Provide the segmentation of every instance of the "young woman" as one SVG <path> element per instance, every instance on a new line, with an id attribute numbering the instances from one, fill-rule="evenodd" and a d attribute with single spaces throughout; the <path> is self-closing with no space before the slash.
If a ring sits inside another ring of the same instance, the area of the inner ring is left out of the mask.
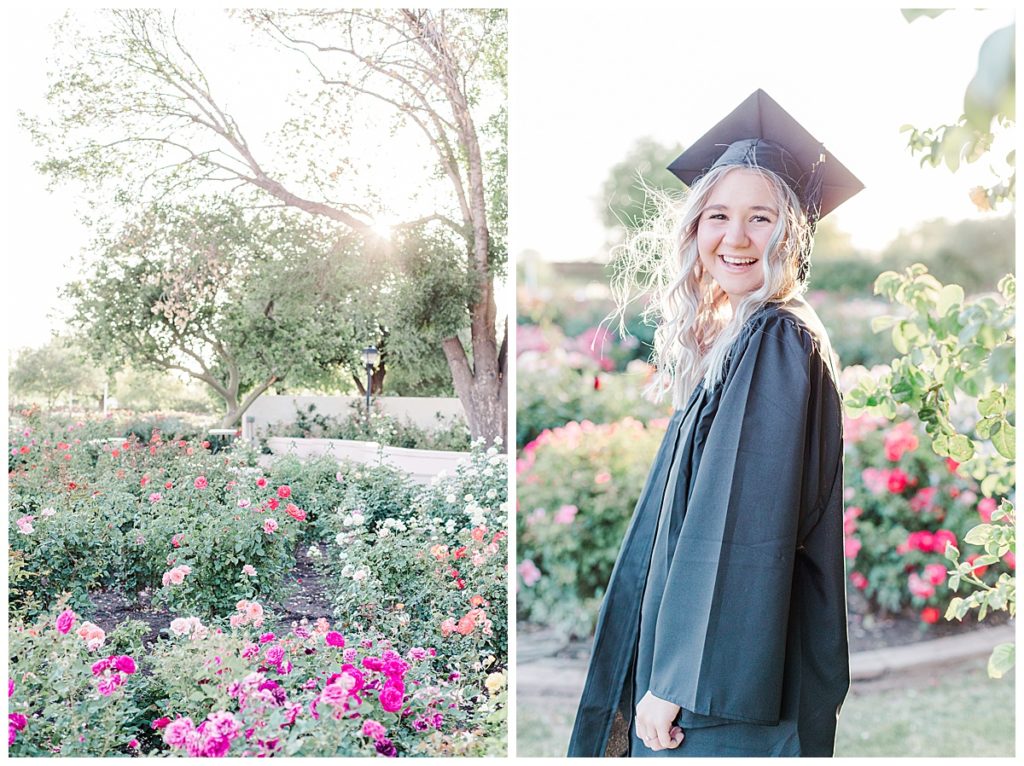
<path id="1" fill-rule="evenodd" d="M 812 309 L 799 297 L 806 287 L 811 240 L 816 220 L 863 187 L 847 170 L 761 90 L 756 92 L 669 167 L 691 187 L 662 268 L 670 272 L 659 280 L 662 304 L 655 354 L 664 390 L 671 393 L 676 408 L 627 532 L 603 602 L 587 680 L 570 745 L 569 755 L 696 756 L 832 756 L 838 712 L 849 686 L 842 520 L 843 505 L 841 400 L 828 336 Z M 650 249 L 651 232 L 644 232 L 630 247 Z M 636 274 L 651 275 L 651 264 L 634 264 Z"/>

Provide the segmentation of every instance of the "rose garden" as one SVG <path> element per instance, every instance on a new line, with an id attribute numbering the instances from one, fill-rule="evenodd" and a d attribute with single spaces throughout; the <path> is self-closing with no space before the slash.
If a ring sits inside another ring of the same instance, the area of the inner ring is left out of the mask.
<path id="1" fill-rule="evenodd" d="M 109 439 L 119 424 L 111 417 L 77 421 L 27 410 L 14 416 L 10 455 L 10 743 L 12 755 L 138 755 L 479 755 L 503 753 L 507 666 L 506 589 L 506 459 L 497 449 L 477 447 L 452 474 L 418 486 L 396 468 L 284 456 L 269 460 L 244 446 L 211 453 L 209 442 L 176 438 L 153 429 L 149 439 Z M 298 619 L 284 607 L 290 595 L 306 591 L 307 614 Z M 114 600 L 133 617 L 117 621 L 97 606 Z M 300 561 L 312 577 L 295 577 Z"/>

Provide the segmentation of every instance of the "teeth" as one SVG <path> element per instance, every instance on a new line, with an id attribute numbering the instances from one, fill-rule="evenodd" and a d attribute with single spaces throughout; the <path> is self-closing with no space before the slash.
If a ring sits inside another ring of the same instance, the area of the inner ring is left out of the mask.
<path id="1" fill-rule="evenodd" d="M 734 265 L 745 265 L 754 263 L 757 259 L 748 259 L 734 258 L 727 256 L 722 256 L 725 262 Z"/>

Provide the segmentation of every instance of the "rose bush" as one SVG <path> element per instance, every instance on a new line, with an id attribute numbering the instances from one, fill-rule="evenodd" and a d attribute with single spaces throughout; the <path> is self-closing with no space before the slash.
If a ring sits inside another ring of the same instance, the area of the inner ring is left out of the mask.
<path id="1" fill-rule="evenodd" d="M 108 634 L 80 618 L 62 602 L 57 604 L 57 611 L 42 616 L 33 624 L 13 623 L 9 631 L 9 753 L 16 756 L 88 756 L 129 754 L 133 751 L 131 731 L 142 726 L 145 717 L 139 703 L 139 694 L 145 683 L 137 672 L 141 646 L 140 636 L 149 628 L 143 623 L 129 620 Z"/>
<path id="2" fill-rule="evenodd" d="M 518 569 L 517 606 L 520 618 L 556 626 L 567 632 L 585 637 L 592 630 L 608 579 L 642 486 L 668 422 L 656 419 L 646 425 L 630 417 L 612 424 L 574 423 L 546 431 L 524 447 L 517 463 L 517 531 Z"/>
<path id="3" fill-rule="evenodd" d="M 504 658 L 507 653 L 507 459 L 495 449 L 476 446 L 469 460 L 463 462 L 451 476 L 439 476 L 431 486 L 421 489 L 411 503 L 411 513 L 404 518 L 374 519 L 364 510 L 359 493 L 354 493 L 322 520 L 329 533 L 326 544 L 311 549 L 319 568 L 328 575 L 329 596 L 336 607 L 335 615 L 354 624 L 385 628 L 397 639 L 414 644 L 427 642 L 441 632 L 443 640 L 436 643 L 440 656 L 459 666 L 459 672 L 468 672 L 486 657 Z"/>
<path id="4" fill-rule="evenodd" d="M 607 362 L 602 367 L 599 350 L 600 344 L 592 351 L 589 346 L 594 333 L 575 339 L 566 339 L 553 329 L 542 332 L 537 328 L 519 326 L 518 337 L 529 341 L 517 349 L 517 444 L 521 447 L 533 440 L 544 430 L 586 420 L 597 423 L 612 422 L 629 416 L 643 421 L 666 416 L 670 409 L 667 405 L 656 405 L 644 398 L 642 393 L 650 378 L 652 367 L 639 359 L 629 362 L 624 373 L 610 373 Z"/>
<path id="5" fill-rule="evenodd" d="M 71 592 L 74 605 L 83 607 L 89 590 L 117 583 L 131 599 L 148 589 L 159 603 L 211 613 L 229 606 L 242 597 L 279 592 L 285 573 L 292 569 L 294 543 L 304 532 L 301 509 L 290 510 L 256 468 L 229 453 L 211 454 L 209 448 L 182 440 L 167 441 L 154 431 L 147 443 L 130 440 L 99 445 L 43 439 L 31 445 L 32 461 L 10 472 L 10 535 L 12 559 L 18 562 L 18 575 L 12 583 L 11 602 L 15 610 L 30 615 L 48 607 L 63 592 Z M 243 574 L 243 566 L 260 563 L 258 577 Z M 182 571 L 180 566 L 189 566 L 191 574 L 184 578 L 165 574 Z M 266 522 L 272 518 L 275 529 L 268 533 Z M 30 429 L 23 429 L 21 438 L 31 438 Z"/>
<path id="6" fill-rule="evenodd" d="M 255 755 L 325 756 L 468 755 L 497 754 L 492 723 L 504 706 L 504 674 L 485 661 L 474 676 L 450 670 L 433 646 L 403 646 L 377 630 L 341 633 L 322 618 L 313 624 L 295 623 L 290 630 L 274 634 L 256 619 L 240 621 L 228 630 L 206 625 L 195 618 L 176 618 L 148 656 L 142 656 L 137 639 L 145 624 L 126 623 L 100 640 L 89 629 L 76 631 L 80 618 L 68 610 L 45 616 L 31 626 L 16 625 L 11 633 L 9 738 L 11 755 L 186 755 L 204 757 Z M 251 601 L 234 615 L 251 613 Z"/>
<path id="7" fill-rule="evenodd" d="M 959 546 L 971 528 L 990 519 L 998 499 L 981 495 L 979 482 L 960 468 L 954 460 L 936 455 L 930 448 L 929 437 L 918 423 L 908 420 L 893 425 L 884 417 L 862 414 L 856 418 L 846 418 L 846 505 L 844 525 L 847 568 L 851 585 L 862 592 L 876 608 L 895 613 L 912 607 L 924 623 L 935 623 L 948 602 L 946 545 Z M 1001 573 L 1013 570 L 1015 563 L 1012 553 L 1006 558 L 974 569 L 975 575 L 993 584 Z"/>

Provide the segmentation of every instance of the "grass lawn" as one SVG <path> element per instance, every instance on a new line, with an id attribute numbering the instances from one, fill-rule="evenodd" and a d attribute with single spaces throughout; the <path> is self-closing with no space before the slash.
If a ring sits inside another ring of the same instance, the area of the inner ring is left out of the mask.
<path id="1" fill-rule="evenodd" d="M 898 689 L 854 691 L 848 696 L 840 718 L 835 756 L 905 756 L 926 757 L 943 756 L 982 757 L 1014 755 L 1014 679 L 1011 674 L 999 681 L 987 678 L 983 659 L 958 668 L 943 670 L 936 679 L 915 679 Z M 568 705 L 535 704 L 532 700 L 521 700 L 517 710 L 517 755 L 522 757 L 564 756 L 575 713 L 575 703 Z"/>
<path id="2" fill-rule="evenodd" d="M 977 660 L 959 669 L 943 670 L 935 679 L 916 681 L 900 689 L 851 694 L 845 703 L 839 723 L 835 756 L 1013 756 L 1015 711 L 1013 673 L 1000 680 L 988 679 L 984 660 Z"/>

